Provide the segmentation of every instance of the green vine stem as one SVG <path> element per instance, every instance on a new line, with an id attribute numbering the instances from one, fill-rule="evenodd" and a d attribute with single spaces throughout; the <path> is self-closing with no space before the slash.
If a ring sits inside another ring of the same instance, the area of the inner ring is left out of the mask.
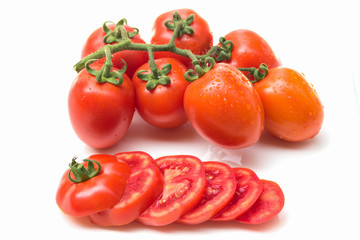
<path id="1" fill-rule="evenodd" d="M 88 161 L 88 166 L 87 170 L 82 164 L 76 162 L 77 157 L 74 157 L 69 165 L 70 169 L 68 176 L 69 180 L 75 183 L 78 183 L 83 182 L 92 178 L 99 174 L 101 170 L 101 166 L 99 162 L 93 160 L 87 159 L 82 160 L 87 163 Z M 71 172 L 72 172 L 75 178 L 71 178 Z M 94 164 L 98 165 L 96 170 Z"/>
<path id="2" fill-rule="evenodd" d="M 251 74 L 252 76 L 253 74 L 254 80 L 249 80 L 253 83 L 259 82 L 260 81 L 264 79 L 267 75 L 269 70 L 266 64 L 265 63 L 261 63 L 259 67 L 260 68 L 251 67 L 253 68 L 237 68 L 241 71 L 245 71 L 249 72 L 247 75 L 248 79 L 249 78 Z"/>

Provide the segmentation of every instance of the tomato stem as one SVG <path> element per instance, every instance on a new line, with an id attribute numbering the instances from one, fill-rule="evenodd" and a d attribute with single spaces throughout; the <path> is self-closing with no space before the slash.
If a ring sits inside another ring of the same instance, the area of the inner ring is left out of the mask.
<path id="1" fill-rule="evenodd" d="M 87 163 L 88 161 L 88 166 L 87 170 L 82 164 L 76 162 L 77 157 L 74 157 L 69 165 L 70 169 L 68 176 L 69 180 L 75 183 L 78 183 L 83 182 L 92 178 L 99 174 L 101 170 L 101 166 L 99 162 L 93 160 L 87 159 L 82 160 Z M 72 172 L 75 178 L 71 178 L 71 172 Z M 94 164 L 95 163 L 98 167 L 96 170 Z"/>
<path id="2" fill-rule="evenodd" d="M 261 63 L 259 67 L 259 68 L 252 67 L 250 68 L 237 68 L 241 71 L 245 71 L 250 72 L 247 75 L 248 79 L 249 78 L 251 74 L 252 76 L 253 74 L 254 80 L 249 80 L 253 83 L 259 82 L 260 81 L 266 77 L 268 73 L 268 68 L 266 64 L 265 63 Z"/>

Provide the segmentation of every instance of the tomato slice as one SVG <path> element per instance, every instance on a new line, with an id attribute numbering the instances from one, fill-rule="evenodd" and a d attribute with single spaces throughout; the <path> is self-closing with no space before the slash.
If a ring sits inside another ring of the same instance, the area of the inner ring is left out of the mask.
<path id="1" fill-rule="evenodd" d="M 115 156 L 104 154 L 97 154 L 89 157 L 88 159 L 96 161 L 101 165 L 101 169 L 98 175 L 85 181 L 77 183 L 70 181 L 68 175 L 72 178 L 74 178 L 73 172 L 69 173 L 70 169 L 65 172 L 60 182 L 56 196 L 56 201 L 59 207 L 64 213 L 74 217 L 82 217 L 102 211 L 115 205 L 123 196 L 130 173 L 131 169 L 127 163 L 120 161 Z M 86 168 L 88 168 L 88 162 L 83 162 L 82 165 Z M 94 167 L 98 170 L 98 165 Z"/>
<path id="2" fill-rule="evenodd" d="M 227 164 L 220 162 L 208 161 L 210 162 L 204 162 L 203 164 L 205 168 L 206 182 L 207 180 L 206 188 L 202 200 L 199 205 L 181 217 L 177 222 L 188 224 L 198 224 L 206 221 L 211 218 L 227 205 L 232 198 L 235 192 L 237 182 L 233 173 L 233 171 Z"/>
<path id="3" fill-rule="evenodd" d="M 284 205 L 284 195 L 279 185 L 272 181 L 264 180 L 260 180 L 263 184 L 263 190 L 261 194 L 257 200 L 251 208 L 243 214 L 239 216 L 236 220 L 243 223 L 252 224 L 258 224 L 263 223 L 268 221 L 277 215 L 282 209 Z"/>
<path id="4" fill-rule="evenodd" d="M 175 156 L 167 156 L 156 159 L 156 162 L 163 174 L 164 180 L 164 186 L 162 194 L 157 199 L 137 220 L 145 225 L 161 226 L 169 224 L 178 220 L 183 215 L 198 204 L 201 200 L 206 184 L 204 167 L 200 159 L 194 156 L 182 155 L 177 155 Z"/>
<path id="5" fill-rule="evenodd" d="M 233 168 L 233 170 L 237 183 L 236 191 L 232 199 L 227 206 L 223 209 L 214 217 L 210 220 L 219 221 L 227 221 L 235 219 L 249 209 L 256 201 L 259 197 L 263 189 L 263 185 L 261 181 L 258 177 L 255 172 L 250 169 L 246 168 L 242 168 L 238 167 L 239 168 Z"/>
<path id="6" fill-rule="evenodd" d="M 131 169 L 131 173 L 122 199 L 113 207 L 90 216 L 91 221 L 97 225 L 108 226 L 118 226 L 127 224 L 133 221 L 155 201 L 157 197 L 161 194 L 163 186 L 163 178 L 159 168 L 152 157 L 148 153 L 137 151 L 139 152 L 126 152 L 115 154 L 118 159 L 127 163 Z"/>

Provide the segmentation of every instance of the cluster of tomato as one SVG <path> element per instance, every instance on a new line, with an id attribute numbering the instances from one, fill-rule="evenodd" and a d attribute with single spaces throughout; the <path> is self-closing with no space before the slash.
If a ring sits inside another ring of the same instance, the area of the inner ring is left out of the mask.
<path id="1" fill-rule="evenodd" d="M 181 155 L 161 157 L 155 160 L 148 154 L 144 152 L 124 152 L 113 155 L 92 155 L 82 163 L 73 162 L 70 169 L 64 173 L 58 189 L 56 198 L 59 208 L 65 213 L 71 216 L 78 217 L 89 216 L 93 223 L 103 226 L 121 226 L 136 220 L 146 225 L 163 226 L 175 222 L 187 224 L 198 224 L 209 220 L 216 221 L 227 221 L 234 220 L 249 224 L 259 224 L 268 221 L 277 215 L 282 209 L 284 205 L 284 195 L 279 185 L 272 181 L 259 179 L 253 171 L 247 168 L 232 168 L 224 163 L 215 161 L 203 162 L 195 156 Z"/>
<path id="2" fill-rule="evenodd" d="M 235 30 L 224 36 L 225 39 L 232 42 L 231 58 L 216 63 L 212 69 L 198 79 L 191 83 L 185 80 L 184 75 L 187 70 L 193 67 L 190 58 L 166 51 L 153 52 L 155 62 L 160 69 L 166 64 L 171 64 L 171 70 L 167 75 L 172 82 L 167 85 L 160 85 L 149 91 L 146 87 L 146 82 L 140 79 L 135 72 L 150 71 L 148 52 L 144 51 L 126 50 L 114 53 L 112 60 L 114 70 L 123 66 L 125 61 L 127 65 L 123 83 L 119 86 L 107 83 L 97 83 L 95 77 L 83 69 L 76 78 L 70 91 L 68 100 L 70 117 L 73 128 L 80 139 L 90 146 L 97 148 L 104 148 L 112 146 L 121 140 L 131 123 L 135 109 L 145 121 L 158 128 L 172 128 L 180 126 L 189 120 L 199 134 L 213 144 L 226 148 L 241 148 L 249 146 L 257 142 L 264 128 L 275 136 L 288 141 L 302 141 L 315 136 L 320 130 L 323 120 L 323 107 L 316 92 L 303 75 L 292 69 L 283 67 L 269 45 L 262 37 L 250 30 Z M 177 48 L 190 50 L 195 55 L 205 54 L 213 45 L 213 36 L 207 22 L 193 10 L 179 8 L 178 12 L 183 20 L 193 13 L 194 18 L 190 25 L 194 32 L 184 34 L 174 40 Z M 161 15 L 155 20 L 150 43 L 156 45 L 168 44 L 174 33 L 165 26 L 165 22 L 172 19 L 174 10 Z M 103 40 L 106 33 L 100 28 L 91 34 L 82 50 L 82 57 L 87 56 L 106 45 Z M 252 83 L 248 72 L 242 72 L 237 68 L 246 68 L 259 67 L 263 62 L 269 69 L 268 75 L 261 81 Z M 138 33 L 130 39 L 133 43 L 145 44 Z M 99 70 L 103 61 L 100 60 L 93 64 L 93 68 Z M 133 28 L 126 26 L 127 31 L 134 32 Z M 108 29 L 114 29 L 114 25 L 109 24 Z"/>

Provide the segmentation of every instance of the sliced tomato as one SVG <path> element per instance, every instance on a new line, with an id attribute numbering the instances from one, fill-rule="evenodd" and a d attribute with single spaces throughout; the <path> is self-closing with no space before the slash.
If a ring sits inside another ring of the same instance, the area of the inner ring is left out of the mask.
<path id="1" fill-rule="evenodd" d="M 90 216 L 91 221 L 98 225 L 107 226 L 118 226 L 127 224 L 133 221 L 154 202 L 161 193 L 163 188 L 163 178 L 160 170 L 154 160 L 148 153 L 138 151 L 140 152 L 126 152 L 115 154 L 118 159 L 127 163 L 131 169 L 131 173 L 122 199 L 113 207 Z"/>
<path id="2" fill-rule="evenodd" d="M 181 217 L 177 222 L 188 224 L 198 224 L 206 221 L 211 218 L 227 205 L 234 195 L 237 183 L 235 177 L 231 168 L 227 164 L 220 162 L 210 161 L 203 163 L 205 169 L 206 181 L 207 181 L 206 188 L 204 192 L 202 200 L 199 205 Z"/>
<path id="3" fill-rule="evenodd" d="M 235 219 L 249 209 L 256 201 L 259 197 L 263 189 L 263 185 L 261 181 L 258 177 L 255 172 L 250 169 L 246 168 L 242 168 L 238 167 L 239 168 L 232 168 L 237 182 L 236 190 L 234 195 L 232 199 L 227 206 L 223 209 L 214 217 L 210 220 L 219 221 L 227 221 Z"/>
<path id="4" fill-rule="evenodd" d="M 272 181 L 264 180 L 260 180 L 263 184 L 263 190 L 261 194 L 257 200 L 251 208 L 243 214 L 239 216 L 236 220 L 243 223 L 252 224 L 258 224 L 266 222 L 278 215 L 278 214 L 282 209 L 284 205 L 284 195 L 279 185 Z"/>
<path id="5" fill-rule="evenodd" d="M 180 217 L 193 208 L 201 201 L 206 184 L 204 167 L 200 159 L 194 156 L 182 155 L 177 155 L 175 156 L 167 156 L 156 159 L 156 161 L 164 177 L 164 186 L 162 194 L 157 199 L 137 220 L 145 225 L 161 226 L 176 222 Z"/>

